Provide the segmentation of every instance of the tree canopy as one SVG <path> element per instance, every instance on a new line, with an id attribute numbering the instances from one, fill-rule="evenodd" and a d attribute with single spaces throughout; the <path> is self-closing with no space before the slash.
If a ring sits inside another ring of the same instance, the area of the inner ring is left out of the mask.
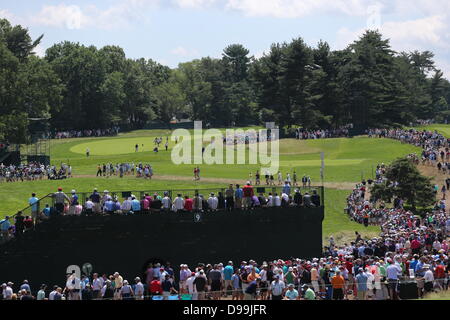
<path id="1" fill-rule="evenodd" d="M 186 118 L 203 121 L 218 126 L 258 124 L 269 121 L 284 127 L 301 126 L 307 129 L 334 128 L 349 124 L 364 127 L 394 126 L 407 125 L 419 119 L 450 120 L 450 83 L 435 65 L 433 52 L 395 52 L 378 31 L 367 31 L 356 41 L 343 50 L 332 51 L 328 43 L 321 41 L 313 48 L 300 37 L 285 43 L 274 43 L 262 57 L 254 58 L 243 44 L 231 44 L 224 49 L 221 58 L 207 57 L 184 63 L 173 69 L 149 59 L 129 59 L 121 47 L 109 46 L 99 48 L 66 41 L 58 43 L 47 49 L 44 57 L 37 57 L 34 52 L 42 37 L 32 40 L 27 29 L 20 26 L 13 26 L 4 18 L 0 22 L 0 138 L 13 142 L 26 141 L 29 118 L 48 118 L 54 130 L 106 128 L 118 125 L 130 129 L 142 128 L 150 121 L 168 122 L 175 118 Z"/>
<path id="2" fill-rule="evenodd" d="M 387 169 L 386 174 L 387 179 L 384 183 L 374 185 L 371 190 L 372 197 L 376 200 L 381 200 L 390 201 L 394 197 L 406 200 L 409 205 L 414 209 L 417 207 L 425 208 L 434 204 L 436 200 L 436 196 L 430 178 L 421 175 L 419 171 L 412 161 L 406 158 L 395 160 Z"/>

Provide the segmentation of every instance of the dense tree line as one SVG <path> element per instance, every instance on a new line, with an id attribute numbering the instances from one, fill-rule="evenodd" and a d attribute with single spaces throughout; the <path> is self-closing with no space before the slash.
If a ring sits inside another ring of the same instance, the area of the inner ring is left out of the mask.
<path id="1" fill-rule="evenodd" d="M 306 128 L 335 128 L 352 123 L 356 126 L 371 127 L 408 125 L 418 119 L 432 119 L 443 121 L 450 118 L 450 84 L 436 67 L 431 52 L 396 53 L 378 31 L 368 31 L 344 50 L 333 51 L 326 42 L 320 42 L 314 49 L 299 38 L 288 43 L 274 44 L 260 59 L 255 59 L 243 45 L 235 44 L 225 47 L 221 59 L 205 58 L 181 64 L 175 70 L 151 60 L 127 58 L 123 50 L 115 45 L 99 48 L 68 42 L 56 44 L 47 50 L 44 58 L 37 57 L 33 51 L 43 36 L 33 41 L 24 27 L 12 25 L 4 18 L 0 23 L 0 138 L 14 142 L 25 139 L 30 118 L 48 118 L 53 128 L 58 130 L 107 128 L 117 125 L 139 129 L 151 120 L 167 123 L 173 119 L 188 118 L 222 126 L 254 124 L 273 121 L 283 127 L 302 126 Z"/>

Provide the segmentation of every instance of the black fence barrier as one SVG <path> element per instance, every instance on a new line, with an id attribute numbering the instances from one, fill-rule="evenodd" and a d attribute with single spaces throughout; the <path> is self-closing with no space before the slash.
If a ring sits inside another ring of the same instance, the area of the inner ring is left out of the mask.
<path id="1" fill-rule="evenodd" d="M 36 285 L 44 282 L 49 285 L 65 283 L 65 276 L 69 265 L 81 268 L 87 263 L 92 264 L 92 272 L 107 273 L 119 272 L 128 280 L 138 276 L 144 276 L 145 264 L 151 261 L 170 261 L 175 268 L 183 262 L 195 267 L 199 262 L 208 263 L 226 262 L 232 259 L 236 264 L 243 260 L 253 259 L 259 262 L 281 258 L 288 259 L 293 257 L 308 258 L 321 256 L 322 249 L 322 223 L 324 216 L 324 208 L 282 207 L 244 211 L 203 213 L 198 216 L 194 213 L 181 213 L 165 212 L 128 216 L 59 216 L 37 225 L 35 229 L 24 233 L 19 239 L 5 243 L 0 247 L 2 260 L 0 271 L 3 281 L 12 281 L 19 284 L 24 278 Z"/>

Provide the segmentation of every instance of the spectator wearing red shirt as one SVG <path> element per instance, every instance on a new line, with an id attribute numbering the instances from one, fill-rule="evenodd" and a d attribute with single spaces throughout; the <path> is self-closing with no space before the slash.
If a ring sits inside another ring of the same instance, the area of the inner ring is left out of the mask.
<path id="1" fill-rule="evenodd" d="M 419 254 L 420 252 L 421 244 L 416 238 L 411 242 L 411 247 L 413 255 L 414 254 Z"/>
<path id="2" fill-rule="evenodd" d="M 185 199 L 184 210 L 190 212 L 193 210 L 193 200 L 187 196 L 185 196 Z"/>
<path id="3" fill-rule="evenodd" d="M 251 182 L 247 182 L 247 183 L 243 188 L 243 207 L 247 209 L 251 207 L 252 199 L 253 195 L 254 197 L 254 192 L 253 188 L 250 183 Z"/>
<path id="4" fill-rule="evenodd" d="M 150 284 L 150 293 L 152 296 L 157 295 L 162 295 L 163 290 L 162 287 L 160 279 L 158 277 L 154 277 Z"/>

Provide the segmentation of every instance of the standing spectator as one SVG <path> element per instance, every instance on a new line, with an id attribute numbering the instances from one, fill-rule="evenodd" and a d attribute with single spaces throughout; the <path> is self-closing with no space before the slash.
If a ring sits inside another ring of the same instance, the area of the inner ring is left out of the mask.
<path id="1" fill-rule="evenodd" d="M 285 284 L 282 280 L 281 282 L 279 275 L 276 275 L 275 278 L 274 282 L 273 280 L 272 282 L 269 289 L 269 293 L 272 297 L 272 300 L 281 300 L 283 299 L 283 295 L 285 291 Z"/>
<path id="2" fill-rule="evenodd" d="M 358 275 L 356 276 L 357 290 L 357 299 L 360 300 L 366 300 L 367 298 L 367 289 L 368 291 L 367 284 L 368 278 L 366 274 L 364 272 L 363 268 L 359 268 L 358 271 Z"/>
<path id="3" fill-rule="evenodd" d="M 124 283 L 123 278 L 118 272 L 115 272 L 114 275 L 114 300 L 120 300 L 121 294 L 120 294 L 122 287 Z"/>
<path id="4" fill-rule="evenodd" d="M 3 283 L 2 286 L 2 290 L 3 300 L 12 300 L 13 292 L 12 287 L 11 289 L 12 283 L 10 282 L 7 283 L 9 284 Z"/>
<path id="5" fill-rule="evenodd" d="M 389 295 L 391 300 L 398 300 L 398 291 L 399 275 L 400 277 L 402 273 L 402 269 L 401 266 L 396 263 L 393 263 L 392 259 L 388 259 L 387 261 L 389 265 L 386 269 L 386 276 L 388 281 Z"/>
<path id="6" fill-rule="evenodd" d="M 136 301 L 137 300 L 144 300 L 144 286 L 142 283 L 140 278 L 138 277 L 136 277 L 135 280 L 136 284 L 134 288 L 134 293 Z"/>
<path id="7" fill-rule="evenodd" d="M 5 218 L 0 221 L 0 228 L 2 237 L 4 241 L 10 240 L 9 239 L 9 230 L 11 226 L 10 219 L 10 217 L 9 216 L 5 216 Z"/>
<path id="8" fill-rule="evenodd" d="M 200 270 L 193 283 L 195 286 L 196 291 L 198 296 L 198 300 L 205 300 L 205 293 L 206 289 L 207 281 L 206 275 L 205 275 L 203 270 Z"/>
<path id="9" fill-rule="evenodd" d="M 240 188 L 239 184 L 236 184 L 235 197 L 235 208 L 237 209 L 241 209 L 242 207 L 243 190 Z"/>
<path id="10" fill-rule="evenodd" d="M 220 300 L 222 281 L 222 275 L 220 271 L 218 269 L 218 265 L 214 265 L 214 269 L 210 271 L 208 275 L 209 283 L 209 284 L 211 288 L 213 300 Z"/>
<path id="11" fill-rule="evenodd" d="M 246 185 L 243 188 L 243 204 L 245 209 L 246 209 L 250 208 L 252 203 L 252 199 L 254 195 L 253 187 L 251 185 L 249 180 Z"/>
<path id="12" fill-rule="evenodd" d="M 66 202 L 70 203 L 70 200 L 67 195 L 63 192 L 62 188 L 59 187 L 58 190 L 53 196 L 55 203 L 55 208 L 57 212 L 58 215 L 60 215 L 64 213 L 65 204 Z"/>
<path id="13" fill-rule="evenodd" d="M 153 280 L 151 282 L 149 287 L 150 289 L 150 295 L 153 296 L 158 296 L 162 295 L 163 291 L 163 289 L 161 285 L 160 277 L 158 276 L 154 276 Z"/>
<path id="14" fill-rule="evenodd" d="M 224 290 L 227 295 L 229 294 L 229 291 L 228 291 L 231 286 L 232 289 L 232 282 L 231 284 L 233 273 L 234 273 L 233 266 L 233 262 L 231 261 L 230 260 L 223 270 L 224 284 Z"/>
<path id="15" fill-rule="evenodd" d="M 22 212 L 20 211 L 16 214 L 15 221 L 15 236 L 16 238 L 20 238 L 23 234 L 25 228 L 25 224 L 24 222 L 25 218 L 22 216 Z"/>
<path id="16" fill-rule="evenodd" d="M 45 291 L 47 287 L 45 284 L 42 284 L 39 291 L 38 292 L 36 300 L 45 300 L 46 298 L 45 299 L 46 294 Z"/>
<path id="17" fill-rule="evenodd" d="M 165 278 L 162 282 L 161 285 L 163 293 L 163 296 L 164 300 L 168 300 L 169 295 L 170 295 L 173 293 L 178 293 L 175 289 L 173 283 L 170 278 L 170 276 L 169 274 L 165 274 Z"/>
<path id="18" fill-rule="evenodd" d="M 343 300 L 344 298 L 344 293 L 345 281 L 343 276 L 342 276 L 340 271 L 336 271 L 336 273 L 334 277 L 332 277 L 331 282 L 333 290 L 333 300 Z"/>
<path id="19" fill-rule="evenodd" d="M 120 299 L 125 300 L 130 300 L 134 297 L 134 293 L 132 288 L 129 284 L 127 280 L 123 280 L 123 285 L 120 290 Z"/>
<path id="20" fill-rule="evenodd" d="M 33 222 L 33 224 L 35 224 L 37 220 L 39 212 L 39 199 L 37 198 L 35 193 L 32 193 L 31 198 L 29 198 L 28 202 L 31 207 L 32 216 Z"/>
<path id="21" fill-rule="evenodd" d="M 424 288 L 426 293 L 429 293 L 433 291 L 434 285 L 434 277 L 433 272 L 430 268 L 430 265 L 426 264 L 423 268 L 425 270 L 424 279 Z"/>
<path id="22" fill-rule="evenodd" d="M 230 183 L 229 188 L 226 189 L 225 194 L 226 208 L 228 211 L 232 211 L 234 208 L 234 191 L 232 183 L 231 185 Z"/>

